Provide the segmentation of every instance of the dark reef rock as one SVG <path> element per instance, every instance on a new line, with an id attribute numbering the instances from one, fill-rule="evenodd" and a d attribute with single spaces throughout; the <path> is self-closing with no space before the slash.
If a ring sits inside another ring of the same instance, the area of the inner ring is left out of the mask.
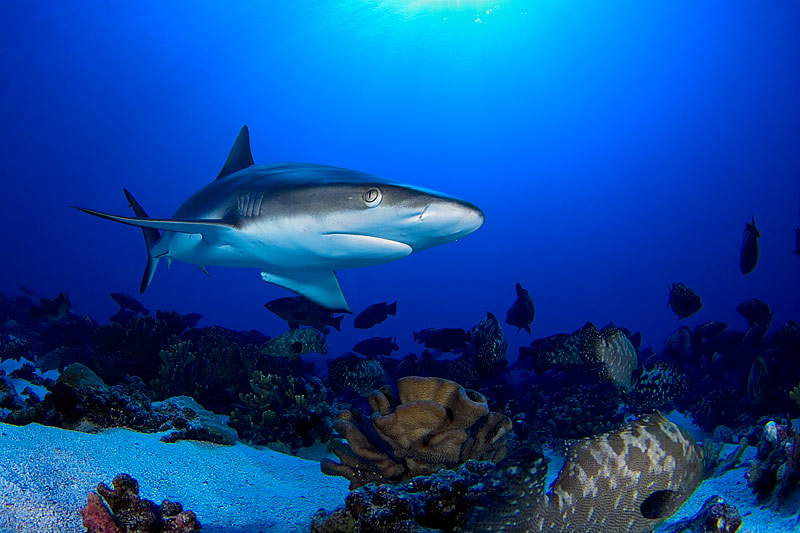
<path id="1" fill-rule="evenodd" d="M 112 480 L 113 489 L 101 482 L 97 487 L 96 492 L 89 492 L 87 505 L 81 511 L 81 516 L 88 533 L 193 533 L 201 530 L 201 525 L 192 511 L 182 509 L 181 504 L 164 500 L 160 506 L 147 499 L 140 498 L 138 482 L 127 474 L 119 474 Z"/>
<path id="2" fill-rule="evenodd" d="M 453 531 L 481 495 L 479 486 L 482 478 L 491 471 L 494 466 L 492 462 L 469 460 L 455 470 L 445 470 L 426 476 L 420 476 L 399 484 L 368 484 L 352 491 L 346 498 L 344 507 L 332 512 L 320 510 L 314 518 L 311 531 L 317 533 L 338 533 L 347 531 L 420 533 L 428 531 Z"/>
<path id="3" fill-rule="evenodd" d="M 709 497 L 695 516 L 685 519 L 664 529 L 660 533 L 736 533 L 742 525 L 742 518 L 737 508 L 729 504 L 719 495 Z"/>
<path id="4" fill-rule="evenodd" d="M 800 482 L 800 436 L 791 423 L 780 424 L 770 420 L 764 427 L 762 437 L 759 442 L 757 459 L 751 463 L 750 469 L 747 474 L 747 479 L 750 486 L 757 495 L 760 501 L 771 500 L 773 505 L 778 506 L 789 497 L 792 492 L 796 490 Z"/>

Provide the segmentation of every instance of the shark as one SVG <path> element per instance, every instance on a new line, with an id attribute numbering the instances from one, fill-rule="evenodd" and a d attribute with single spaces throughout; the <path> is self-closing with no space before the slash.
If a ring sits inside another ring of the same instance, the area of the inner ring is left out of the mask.
<path id="1" fill-rule="evenodd" d="M 135 216 L 124 216 L 73 206 L 85 213 L 142 229 L 148 255 L 139 293 L 150 285 L 159 262 L 178 260 L 195 265 L 208 275 L 208 266 L 259 268 L 263 281 L 283 287 L 331 311 L 351 312 L 336 274 L 336 270 L 377 265 L 401 259 L 415 252 L 457 240 L 479 229 L 484 224 L 484 212 L 474 204 L 446 194 L 349 169 L 310 163 L 282 163 L 255 165 L 251 153 L 249 128 L 245 125 L 241 129 L 222 169 L 213 181 L 192 194 L 175 212 L 171 218 L 150 218 L 128 189 L 122 189 Z"/>

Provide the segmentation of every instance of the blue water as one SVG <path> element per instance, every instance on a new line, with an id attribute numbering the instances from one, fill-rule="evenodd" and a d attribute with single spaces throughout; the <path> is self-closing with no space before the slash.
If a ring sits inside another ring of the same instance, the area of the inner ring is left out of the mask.
<path id="1" fill-rule="evenodd" d="M 183 199 L 216 176 L 241 125 L 249 124 L 255 162 L 304 161 L 348 167 L 439 190 L 477 203 L 486 213 L 486 225 L 473 235 L 390 264 L 338 273 L 346 296 L 355 312 L 373 302 L 399 300 L 397 317 L 366 333 L 348 327 L 328 339 L 334 356 L 367 335 L 396 335 L 403 353 L 415 349 L 410 331 L 433 326 L 470 327 L 491 310 L 502 319 L 514 298 L 514 282 L 522 282 L 536 301 L 535 337 L 573 330 L 589 320 L 600 326 L 610 322 L 644 332 L 644 344 L 658 347 L 679 322 L 666 306 L 668 282 L 685 282 L 703 298 L 703 310 L 684 322 L 694 325 L 714 318 L 744 328 L 735 305 L 753 296 L 771 304 L 775 326 L 800 317 L 800 259 L 792 254 L 800 190 L 800 4 L 790 1 L 759 4 L 748 2 L 438 2 L 294 0 L 287 2 L 76 2 L 8 0 L 0 3 L 0 147 L 3 174 L 0 201 L 4 233 L 0 243 L 0 293 L 15 294 L 21 283 L 50 298 L 61 290 L 70 296 L 74 310 L 104 320 L 118 309 L 109 292 L 137 292 L 145 258 L 140 230 L 92 218 L 67 207 L 73 204 L 128 215 L 122 187 L 130 189 L 151 216 L 170 216 Z M 162 265 L 141 301 L 148 307 L 202 313 L 202 323 L 278 334 L 286 325 L 261 306 L 289 292 L 261 282 L 256 270 L 212 268 L 210 279 L 188 264 L 173 264 L 170 273 Z M 759 265 L 744 277 L 737 268 L 743 226 L 754 213 L 761 236 Z M 508 329 L 512 353 L 531 338 Z"/>

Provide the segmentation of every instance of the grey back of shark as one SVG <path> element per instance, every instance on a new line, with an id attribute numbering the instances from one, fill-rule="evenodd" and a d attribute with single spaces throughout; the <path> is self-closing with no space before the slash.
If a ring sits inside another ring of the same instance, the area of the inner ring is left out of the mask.
<path id="1" fill-rule="evenodd" d="M 413 252 L 456 240 L 478 229 L 485 220 L 482 211 L 471 203 L 447 195 L 357 171 L 322 165 L 299 163 L 254 165 L 250 149 L 248 129 L 245 125 L 241 131 L 222 170 L 215 180 L 193 194 L 178 208 L 172 218 L 150 218 L 130 193 L 124 191 L 136 217 L 118 216 L 79 207 L 88 214 L 143 228 L 148 251 L 148 261 L 139 291 L 149 286 L 159 259 L 177 259 L 196 265 L 205 272 L 208 265 L 260 268 L 262 280 L 287 288 L 329 310 L 350 311 L 334 271 L 338 269 L 375 265 L 403 258 Z"/>
<path id="2" fill-rule="evenodd" d="M 522 449 L 500 462 L 487 483 L 487 496 L 465 519 L 463 530 L 474 532 L 631 533 L 648 533 L 670 516 L 686 501 L 702 482 L 704 467 L 704 453 L 687 432 L 657 413 L 640 418 L 616 432 L 590 438 L 574 446 L 570 451 L 563 467 L 549 492 L 545 493 L 547 461 L 541 454 L 529 449 Z"/>

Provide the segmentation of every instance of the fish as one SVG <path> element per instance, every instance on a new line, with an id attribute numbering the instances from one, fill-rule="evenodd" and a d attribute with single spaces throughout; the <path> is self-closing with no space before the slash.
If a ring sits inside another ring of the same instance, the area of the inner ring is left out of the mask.
<path id="1" fill-rule="evenodd" d="M 300 325 L 304 325 L 314 327 L 326 335 L 331 332 L 329 326 L 333 326 L 337 331 L 341 331 L 341 322 L 344 315 L 335 316 L 328 310 L 303 297 L 298 296 L 294 297 L 284 297 L 273 300 L 264 304 L 265 308 L 288 322 L 290 329 L 295 329 Z"/>
<path id="2" fill-rule="evenodd" d="M 506 315 L 506 323 L 512 326 L 518 327 L 518 332 L 524 329 L 530 334 L 531 330 L 530 325 L 534 319 L 535 310 L 533 301 L 528 291 L 523 288 L 520 283 L 516 283 L 516 291 L 517 299 L 508 311 Z"/>
<path id="3" fill-rule="evenodd" d="M 25 296 L 32 297 L 36 294 L 34 290 L 24 285 L 19 285 L 19 289 Z"/>
<path id="4" fill-rule="evenodd" d="M 379 324 L 386 320 L 389 315 L 396 316 L 397 308 L 397 303 L 396 301 L 391 304 L 384 302 L 370 305 L 361 312 L 354 320 L 353 327 L 360 329 L 367 329 Z"/>
<path id="5" fill-rule="evenodd" d="M 176 210 L 172 218 L 150 218 L 128 190 L 122 189 L 135 216 L 121 216 L 75 206 L 80 211 L 101 218 L 142 228 L 148 256 L 140 287 L 142 293 L 152 281 L 158 262 L 179 260 L 195 265 L 206 274 L 208 265 L 259 268 L 263 281 L 283 287 L 331 311 L 350 311 L 335 270 L 371 266 L 401 259 L 415 252 L 457 240 L 479 229 L 484 223 L 484 213 L 474 204 L 445 194 L 354 170 L 309 163 L 283 163 L 255 165 L 251 154 L 249 128 L 243 126 L 217 178 L 193 194 Z"/>
<path id="6" fill-rule="evenodd" d="M 110 297 L 119 305 L 121 309 L 126 309 L 138 314 L 145 315 L 149 315 L 150 311 L 143 306 L 140 302 L 131 296 L 120 292 L 115 292 L 110 294 Z"/>
<path id="7" fill-rule="evenodd" d="M 749 299 L 739 304 L 736 309 L 737 313 L 748 321 L 748 326 L 752 328 L 754 325 L 759 324 L 769 325 L 773 317 L 771 310 L 768 304 L 757 299 Z"/>
<path id="8" fill-rule="evenodd" d="M 399 347 L 394 338 L 388 337 L 373 337 L 359 342 L 353 347 L 353 351 L 356 353 L 367 356 L 379 356 L 377 355 L 390 356 L 395 351 L 399 350 Z"/>
<path id="9" fill-rule="evenodd" d="M 741 246 L 739 263 L 742 274 L 747 274 L 753 271 L 757 264 L 758 258 L 758 246 L 757 239 L 761 236 L 755 224 L 755 217 L 753 214 L 752 222 L 747 222 L 743 233 Z"/>
<path id="10" fill-rule="evenodd" d="M 650 533 L 685 503 L 703 481 L 705 452 L 684 429 L 657 412 L 640 418 L 614 432 L 585 439 L 572 447 L 558 476 L 546 493 L 547 460 L 542 453 L 528 448 L 522 448 L 499 462 L 483 483 L 485 492 L 464 519 L 462 531 L 521 533 Z"/>
<path id="11" fill-rule="evenodd" d="M 182 314 L 181 316 L 187 329 L 194 328 L 202 317 L 202 315 L 197 313 L 190 313 L 186 314 Z"/>
<path id="12" fill-rule="evenodd" d="M 413 340 L 424 345 L 427 348 L 441 351 L 442 352 L 454 352 L 466 349 L 470 336 L 466 331 L 460 328 L 428 328 L 413 333 Z"/>
<path id="13" fill-rule="evenodd" d="M 700 298 L 692 289 L 685 285 L 678 283 L 672 283 L 669 294 L 668 305 L 677 316 L 681 319 L 686 318 L 694 314 L 702 308 L 702 303 Z"/>

